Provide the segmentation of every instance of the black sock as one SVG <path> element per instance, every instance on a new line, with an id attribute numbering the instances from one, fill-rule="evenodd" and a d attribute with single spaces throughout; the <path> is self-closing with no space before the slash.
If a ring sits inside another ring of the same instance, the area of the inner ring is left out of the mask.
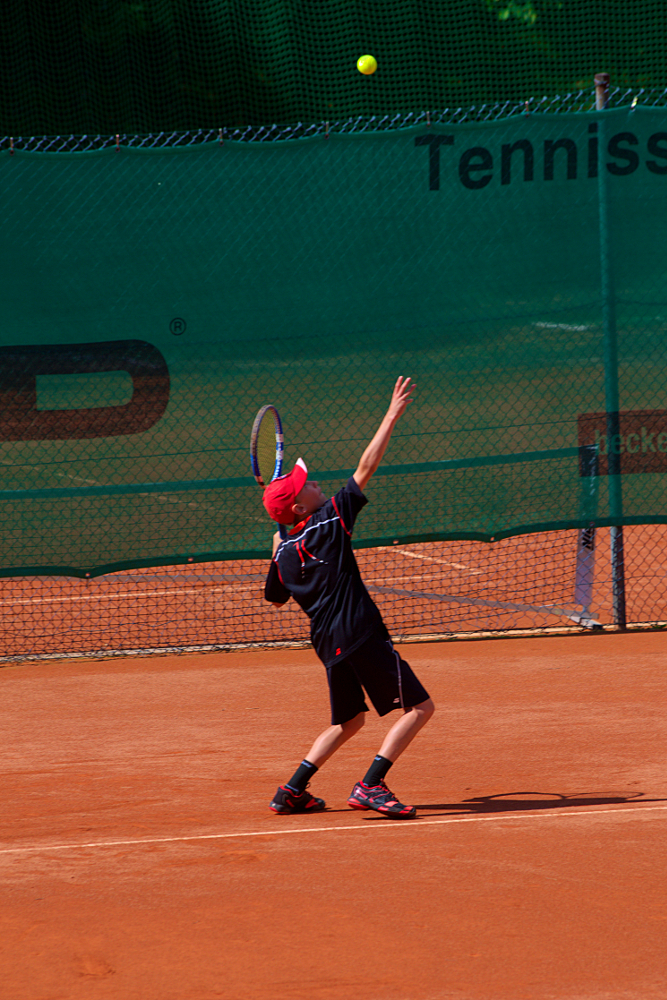
<path id="1" fill-rule="evenodd" d="M 379 784 L 385 777 L 393 762 L 377 754 L 363 779 L 363 783 L 368 787 L 373 787 Z"/>
<path id="2" fill-rule="evenodd" d="M 294 774 L 285 785 L 291 790 L 300 794 L 304 792 L 308 783 L 317 771 L 319 769 L 307 760 L 304 759 Z"/>

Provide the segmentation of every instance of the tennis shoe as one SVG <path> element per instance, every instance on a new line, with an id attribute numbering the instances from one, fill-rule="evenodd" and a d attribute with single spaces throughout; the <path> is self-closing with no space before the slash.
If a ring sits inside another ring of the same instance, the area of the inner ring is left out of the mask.
<path id="1" fill-rule="evenodd" d="M 280 786 L 268 808 L 279 814 L 310 813 L 324 810 L 326 805 L 324 800 L 315 797 L 306 791 L 300 794 L 291 790 L 286 786 Z"/>
<path id="2" fill-rule="evenodd" d="M 348 805 L 352 808 L 360 810 L 371 809 L 393 818 L 413 818 L 416 814 L 416 807 L 405 805 L 399 802 L 396 797 L 388 788 L 384 781 L 373 787 L 366 786 L 363 781 L 359 781 L 355 786 L 348 800 Z"/>

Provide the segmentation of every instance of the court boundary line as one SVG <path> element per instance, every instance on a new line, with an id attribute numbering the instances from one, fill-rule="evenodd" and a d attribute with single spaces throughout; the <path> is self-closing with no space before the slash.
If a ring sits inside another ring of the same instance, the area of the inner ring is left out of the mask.
<path id="1" fill-rule="evenodd" d="M 227 584 L 211 586 L 204 583 L 196 587 L 185 588 L 167 587 L 160 590 L 143 591 L 139 589 L 132 591 L 111 592 L 104 594 L 98 594 L 72 595 L 64 597 L 24 598 L 9 598 L 0 600 L 0 607 L 6 606 L 11 607 L 41 604 L 62 604 L 80 602 L 90 602 L 131 598 L 136 601 L 138 598 L 171 596 L 196 596 L 229 592 L 235 594 L 241 591 L 257 591 L 260 587 L 259 581 L 252 583 L 245 582 L 240 586 L 233 581 Z"/>
<path id="2" fill-rule="evenodd" d="M 609 809 L 569 810 L 550 810 L 528 811 L 516 814 L 502 813 L 484 816 L 478 815 L 429 820 L 388 821 L 370 826 L 362 824 L 320 827 L 308 827 L 227 833 L 193 835 L 74 844 L 32 846 L 0 849 L 0 855 L 37 853 L 48 851 L 78 850 L 127 846 L 134 846 L 230 839 L 249 837 L 278 836 L 343 831 L 386 830 L 403 828 L 414 829 L 418 827 L 499 821 L 518 821 L 534 819 L 575 817 L 630 813 L 634 815 L 644 812 L 667 811 L 667 805 L 655 806 L 640 806 L 636 807 Z"/>

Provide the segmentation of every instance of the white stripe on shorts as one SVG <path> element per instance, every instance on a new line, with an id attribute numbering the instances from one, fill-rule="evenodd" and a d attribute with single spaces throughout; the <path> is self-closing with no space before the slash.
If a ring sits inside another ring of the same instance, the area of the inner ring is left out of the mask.
<path id="1" fill-rule="evenodd" d="M 404 703 L 402 685 L 401 664 L 400 657 L 390 640 L 387 640 L 387 643 L 394 654 L 396 658 L 399 693 L 400 705 L 405 712 L 405 707 Z"/>

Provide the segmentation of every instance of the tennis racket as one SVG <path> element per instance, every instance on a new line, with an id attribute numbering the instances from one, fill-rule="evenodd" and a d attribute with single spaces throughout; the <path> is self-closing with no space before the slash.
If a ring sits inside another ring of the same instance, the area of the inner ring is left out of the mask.
<path id="1" fill-rule="evenodd" d="M 263 488 L 270 482 L 282 475 L 284 448 L 284 442 L 282 424 L 278 411 L 273 405 L 269 404 L 264 406 L 258 411 L 253 424 L 250 443 L 250 454 L 252 474 L 259 485 Z M 286 537 L 288 531 L 284 525 L 278 525 L 279 531 L 282 538 Z"/>

